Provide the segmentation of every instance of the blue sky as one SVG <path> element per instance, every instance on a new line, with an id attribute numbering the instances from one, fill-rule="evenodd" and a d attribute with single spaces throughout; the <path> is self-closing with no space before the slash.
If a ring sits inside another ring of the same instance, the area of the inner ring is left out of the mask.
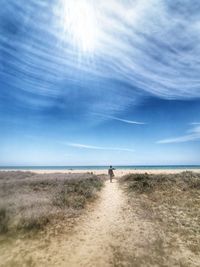
<path id="1" fill-rule="evenodd" d="M 80 0 L 8 0 L 2 0 L 3 7 L 0 11 L 0 159 L 0 165 L 73 165 L 172 164 L 200 164 L 200 45 L 200 3 L 196 0 L 148 0 L 112 0 L 108 1 Z"/>

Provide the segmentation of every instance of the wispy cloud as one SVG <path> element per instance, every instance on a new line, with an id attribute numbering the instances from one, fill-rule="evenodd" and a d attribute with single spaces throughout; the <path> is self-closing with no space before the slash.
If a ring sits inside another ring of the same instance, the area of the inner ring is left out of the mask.
<path id="1" fill-rule="evenodd" d="M 200 122 L 192 122 L 191 125 L 200 125 Z"/>
<path id="2" fill-rule="evenodd" d="M 79 1 L 75 0 L 45 1 L 35 0 L 34 4 L 30 1 L 23 0 L 19 1 L 4 1 L 4 12 L 0 13 L 1 30 L 0 43 L 1 62 L 0 77 L 2 82 L 13 88 L 12 93 L 14 98 L 23 96 L 22 92 L 26 93 L 26 98 L 24 102 L 31 103 L 30 106 L 39 105 L 45 108 L 49 105 L 43 100 L 48 99 L 50 105 L 59 104 L 57 100 L 61 98 L 71 102 L 83 101 L 83 96 L 88 100 L 86 112 L 90 112 L 96 108 L 101 112 L 107 109 L 108 114 L 115 114 L 133 104 L 146 94 L 154 95 L 164 99 L 183 99 L 200 98 L 200 80 L 199 76 L 200 68 L 199 58 L 200 50 L 199 44 L 200 40 L 200 0 L 187 1 L 171 0 L 167 1 L 161 0 L 137 0 L 133 1 L 111 0 L 94 1 L 88 0 Z M 88 31 L 84 32 L 79 20 L 79 32 L 72 33 L 78 30 L 75 26 L 80 17 L 66 16 L 70 12 L 76 12 L 78 7 L 84 10 L 83 14 L 91 14 L 90 19 L 85 18 L 84 23 L 88 23 L 90 27 Z M 74 41 L 88 45 L 89 38 L 88 34 L 94 34 L 92 41 L 94 46 L 93 51 L 87 52 L 79 50 Z M 138 123 L 123 119 L 115 117 L 115 119 L 128 123 Z M 95 27 L 91 28 L 93 18 Z M 37 99 L 37 101 L 31 101 L 27 98 Z M 76 90 L 71 89 L 73 84 Z M 42 101 L 38 101 L 41 96 Z"/>
<path id="3" fill-rule="evenodd" d="M 106 115 L 98 113 L 93 113 L 93 114 L 104 118 L 118 121 L 123 122 L 128 124 L 132 124 L 143 125 L 147 123 L 144 122 L 137 121 L 131 120 L 129 120 L 121 118 L 114 116 Z"/>
<path id="4" fill-rule="evenodd" d="M 156 143 L 164 144 L 173 143 L 180 143 L 194 141 L 200 140 L 200 126 L 198 126 L 193 128 L 189 130 L 188 129 L 188 133 L 184 135 L 180 136 L 167 139 L 160 140 Z"/>
<path id="5" fill-rule="evenodd" d="M 83 149 L 98 150 L 116 151 L 121 151 L 134 152 L 134 150 L 133 149 L 125 148 L 112 147 L 108 147 L 96 146 L 83 144 L 73 143 L 69 143 L 66 145 L 76 148 Z"/>
<path id="6" fill-rule="evenodd" d="M 141 125 L 146 124 L 146 123 L 138 121 L 129 120 L 116 117 L 111 116 L 110 118 L 114 120 L 120 121 L 125 123 L 132 124 L 136 124 Z"/>

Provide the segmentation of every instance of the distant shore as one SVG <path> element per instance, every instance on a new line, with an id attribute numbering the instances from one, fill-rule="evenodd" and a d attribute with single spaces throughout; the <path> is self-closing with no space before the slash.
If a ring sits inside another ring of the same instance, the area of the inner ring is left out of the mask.
<path id="1" fill-rule="evenodd" d="M 45 173 L 64 173 L 68 174 L 79 173 L 92 173 L 96 175 L 106 175 L 108 174 L 108 170 L 106 169 L 98 169 L 100 170 L 94 169 L 49 169 L 51 170 L 45 169 L 8 169 L 4 168 L 6 169 L 0 169 L 0 171 L 20 171 L 27 172 L 27 171 L 36 173 L 40 174 Z M 199 168 L 189 169 L 191 168 L 186 169 L 180 168 L 182 169 L 163 169 L 165 168 L 157 169 L 115 169 L 114 172 L 117 177 L 125 175 L 132 173 L 144 173 L 157 174 L 161 173 L 166 174 L 172 174 L 179 173 L 185 171 L 187 171 L 200 172 L 200 166 Z"/>

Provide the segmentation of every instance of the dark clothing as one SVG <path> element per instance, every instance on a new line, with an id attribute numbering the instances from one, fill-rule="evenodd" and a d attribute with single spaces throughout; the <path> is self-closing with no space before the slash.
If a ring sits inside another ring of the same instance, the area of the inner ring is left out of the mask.
<path id="1" fill-rule="evenodd" d="M 108 172 L 109 176 L 113 177 L 114 175 L 113 168 L 109 168 Z"/>
<path id="2" fill-rule="evenodd" d="M 113 173 L 114 168 L 109 168 L 108 171 L 108 173 L 110 177 L 110 182 L 112 182 L 112 178 L 114 177 L 114 171 Z"/>

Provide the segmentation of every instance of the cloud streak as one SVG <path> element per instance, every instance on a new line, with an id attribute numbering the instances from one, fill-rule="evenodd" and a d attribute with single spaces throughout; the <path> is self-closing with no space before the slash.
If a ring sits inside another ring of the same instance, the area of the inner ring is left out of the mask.
<path id="1" fill-rule="evenodd" d="M 49 106 L 60 105 L 59 98 L 65 99 L 66 105 L 71 102 L 83 102 L 83 95 L 88 101 L 85 113 L 90 113 L 96 110 L 110 115 L 114 115 L 113 119 L 128 123 L 138 123 L 116 117 L 119 112 L 136 103 L 145 95 L 152 95 L 164 99 L 183 99 L 200 98 L 200 80 L 199 76 L 200 68 L 200 22 L 200 2 L 196 0 L 191 1 L 185 0 L 181 1 L 175 0 L 136 0 L 132 1 L 124 0 L 96 1 L 88 0 L 50 1 L 31 0 L 27 1 L 3 0 L 2 4 L 5 8 L 0 11 L 0 51 L 1 55 L 0 76 L 2 83 L 12 87 L 12 97 L 19 103 L 31 106 L 41 106 L 45 108 Z M 80 18 L 75 19 L 72 15 L 76 10 L 83 10 L 85 14 L 92 14 L 85 22 L 89 28 L 89 32 L 82 28 Z M 90 52 L 86 49 L 92 45 L 86 42 L 92 36 L 87 36 L 88 32 L 94 36 L 91 42 L 94 47 Z M 85 49 L 80 49 L 77 43 L 82 43 Z M 80 32 L 77 31 L 76 23 Z"/>
<path id="2" fill-rule="evenodd" d="M 175 137 L 167 139 L 164 139 L 157 142 L 157 143 L 162 144 L 178 143 L 182 143 L 187 142 L 196 141 L 200 140 L 200 126 L 196 126 L 198 127 L 195 127 L 188 131 L 188 134 L 186 134 L 182 136 Z"/>
<path id="3" fill-rule="evenodd" d="M 147 124 L 143 122 L 128 120 L 119 118 L 118 117 L 110 116 L 111 119 L 115 120 L 129 124 L 133 124 L 142 125 Z"/>
<path id="4" fill-rule="evenodd" d="M 191 125 L 200 125 L 200 122 L 192 122 Z"/>
<path id="5" fill-rule="evenodd" d="M 112 147 L 108 147 L 96 146 L 83 144 L 73 143 L 68 143 L 67 145 L 71 147 L 82 149 L 97 150 L 113 151 L 121 151 L 130 152 L 134 152 L 134 150 L 133 149 L 125 148 Z"/>
<path id="6" fill-rule="evenodd" d="M 96 113 L 93 114 L 104 118 L 118 121 L 129 124 L 143 125 L 147 123 L 143 122 L 137 121 L 124 119 L 114 116 L 107 115 Z"/>

